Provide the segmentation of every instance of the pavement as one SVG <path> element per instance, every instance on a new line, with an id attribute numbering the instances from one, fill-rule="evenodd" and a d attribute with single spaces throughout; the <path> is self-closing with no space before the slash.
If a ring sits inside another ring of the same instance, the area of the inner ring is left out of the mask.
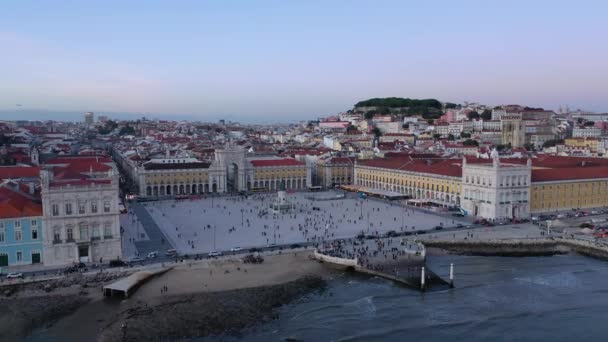
<path id="1" fill-rule="evenodd" d="M 134 206 L 134 211 L 148 234 L 150 240 L 159 240 L 163 235 L 180 254 L 201 254 L 213 251 L 227 251 L 235 247 L 246 248 L 321 242 L 327 240 L 351 238 L 359 234 L 382 235 L 390 231 L 400 233 L 430 230 L 437 226 L 448 227 L 458 224 L 468 225 L 469 221 L 455 217 L 425 212 L 409 207 L 404 207 L 394 203 L 380 200 L 349 197 L 342 199 L 317 201 L 306 198 L 311 195 L 324 197 L 341 194 L 337 192 L 325 193 L 300 193 L 288 194 L 288 199 L 296 208 L 289 213 L 273 213 L 270 207 L 277 194 L 257 194 L 248 198 L 238 197 L 205 198 L 189 200 L 169 200 L 141 203 Z M 135 241 L 139 254 L 144 255 L 140 246 L 150 246 L 146 251 L 156 248 L 159 252 L 168 249 L 156 244 Z M 136 229 L 132 225 L 124 229 Z M 163 231 L 161 237 L 157 230 Z"/>

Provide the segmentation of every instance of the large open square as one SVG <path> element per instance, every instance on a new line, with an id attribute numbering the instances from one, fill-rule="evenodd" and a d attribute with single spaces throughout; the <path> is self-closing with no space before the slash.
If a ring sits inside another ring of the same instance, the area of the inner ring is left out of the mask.
<path id="1" fill-rule="evenodd" d="M 320 241 L 353 237 L 360 233 L 369 234 L 382 234 L 392 230 L 397 232 L 419 230 L 428 230 L 440 225 L 447 227 L 466 222 L 454 217 L 423 212 L 410 207 L 405 207 L 396 202 L 390 202 L 370 198 L 362 199 L 348 193 L 344 199 L 341 192 L 331 192 L 293 193 L 286 195 L 286 201 L 294 207 L 286 212 L 274 211 L 272 205 L 277 197 L 276 193 L 252 195 L 246 198 L 241 196 L 159 201 L 134 204 L 145 209 L 145 213 L 138 214 L 138 210 L 123 216 L 122 223 L 127 241 L 125 245 L 129 246 L 130 239 L 147 239 L 150 234 L 146 234 L 150 225 L 143 216 L 149 216 L 180 254 L 193 254 L 227 250 L 237 247 L 246 248 Z M 132 256 L 136 249 L 127 247 L 125 251 L 125 256 Z"/>

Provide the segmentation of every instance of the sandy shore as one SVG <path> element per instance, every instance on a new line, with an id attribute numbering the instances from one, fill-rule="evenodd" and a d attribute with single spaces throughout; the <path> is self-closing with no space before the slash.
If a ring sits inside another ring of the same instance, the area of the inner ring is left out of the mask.
<path id="1" fill-rule="evenodd" d="M 101 287 L 109 281 L 84 285 L 88 281 L 82 279 L 69 286 L 56 288 L 50 293 L 43 291 L 44 283 L 37 284 L 31 289 L 18 291 L 10 297 L 0 299 L 0 341 L 20 340 L 34 331 L 39 341 L 49 337 L 64 341 L 100 340 L 107 341 L 121 340 L 125 331 L 123 326 L 127 326 L 129 341 L 143 341 L 158 340 L 161 335 L 165 341 L 188 336 L 203 336 L 225 332 L 232 332 L 273 317 L 273 308 L 287 303 L 309 292 L 323 287 L 326 280 L 334 275 L 334 271 L 328 266 L 309 259 L 310 250 L 265 256 L 262 264 L 246 264 L 239 258 L 235 258 L 166 264 L 174 269 L 146 283 L 128 300 L 102 298 Z M 160 292 L 165 285 L 168 291 Z M 153 331 L 152 336 L 144 331 Z"/>
<path id="2" fill-rule="evenodd" d="M 136 292 L 132 298 L 134 300 L 147 300 L 170 295 L 179 295 L 203 292 L 226 291 L 230 290 L 280 284 L 295 280 L 305 275 L 315 275 L 323 277 L 330 276 L 331 270 L 322 264 L 309 260 L 310 251 L 288 252 L 276 255 L 264 256 L 264 262 L 260 264 L 244 264 L 240 258 L 223 259 L 189 263 L 187 262 L 178 264 L 173 270 L 149 281 Z M 161 294 L 161 289 L 164 285 L 169 289 L 165 294 Z M 170 267 L 177 264 L 165 264 Z"/>

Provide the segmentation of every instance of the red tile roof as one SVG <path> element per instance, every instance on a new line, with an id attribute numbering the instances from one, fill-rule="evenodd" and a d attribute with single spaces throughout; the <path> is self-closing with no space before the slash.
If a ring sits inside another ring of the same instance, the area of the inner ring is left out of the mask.
<path id="1" fill-rule="evenodd" d="M 42 216 L 42 206 L 29 198 L 17 192 L 5 187 L 0 187 L 0 219 L 21 217 Z"/>
<path id="2" fill-rule="evenodd" d="M 608 167 L 574 167 L 570 168 L 542 169 L 532 169 L 532 182 L 545 182 L 563 180 L 578 180 L 608 178 Z"/>
<path id="3" fill-rule="evenodd" d="M 70 164 L 76 162 L 83 162 L 87 161 L 89 162 L 108 163 L 112 162 L 111 158 L 104 156 L 64 156 L 58 157 L 47 161 L 46 164 Z"/>
<path id="4" fill-rule="evenodd" d="M 407 171 L 440 175 L 454 177 L 461 177 L 462 175 L 461 159 L 426 160 L 419 160 L 407 158 L 385 158 L 381 159 L 362 160 L 357 163 L 360 165 L 389 169 Z"/>
<path id="5" fill-rule="evenodd" d="M 40 169 L 39 167 L 30 167 L 10 166 L 5 167 L 0 167 L 0 180 L 5 179 L 26 178 L 30 178 L 39 177 Z"/>
<path id="6" fill-rule="evenodd" d="M 97 184 L 111 184 L 111 180 L 109 179 L 86 179 L 82 178 L 84 179 L 74 179 L 62 180 L 64 179 L 54 180 L 54 181 L 50 183 L 50 187 L 58 187 L 70 185 L 71 186 L 79 186 Z"/>
<path id="7" fill-rule="evenodd" d="M 255 167 L 264 167 L 285 166 L 301 166 L 306 164 L 297 160 L 285 158 L 286 159 L 270 159 L 254 160 L 250 160 L 251 164 Z"/>
<path id="8" fill-rule="evenodd" d="M 332 164 L 354 164 L 354 162 L 355 158 L 351 157 L 331 157 L 327 162 L 327 163 Z"/>

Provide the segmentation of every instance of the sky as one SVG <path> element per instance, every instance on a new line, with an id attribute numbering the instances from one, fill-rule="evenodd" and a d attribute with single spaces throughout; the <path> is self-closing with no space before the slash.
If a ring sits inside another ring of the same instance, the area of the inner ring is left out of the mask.
<path id="1" fill-rule="evenodd" d="M 128 113 L 209 119 L 225 118 L 247 122 L 305 120 L 349 110 L 358 101 L 374 97 L 434 98 L 452 102 L 474 101 L 493 105 L 518 104 L 556 109 L 561 105 L 596 111 L 608 111 L 608 27 L 606 20 L 608 1 L 512 0 L 406 1 L 309 0 L 303 1 L 151 1 L 104 1 L 19 0 L 0 3 L 0 119 L 38 111 L 50 119 L 56 113 Z"/>

